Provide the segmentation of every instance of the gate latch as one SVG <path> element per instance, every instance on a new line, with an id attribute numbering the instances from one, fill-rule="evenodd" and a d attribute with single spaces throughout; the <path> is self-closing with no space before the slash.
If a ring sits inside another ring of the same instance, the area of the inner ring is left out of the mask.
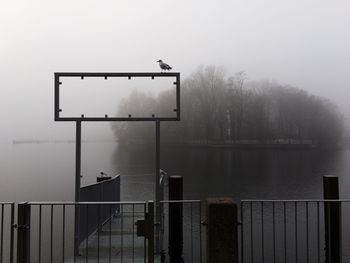
<path id="1" fill-rule="evenodd" d="M 152 236 L 153 226 L 152 222 L 151 221 L 147 215 L 146 214 L 146 218 L 142 220 L 138 220 L 136 221 L 137 231 L 137 236 L 141 237 L 142 236 L 146 238 L 150 238 Z"/>

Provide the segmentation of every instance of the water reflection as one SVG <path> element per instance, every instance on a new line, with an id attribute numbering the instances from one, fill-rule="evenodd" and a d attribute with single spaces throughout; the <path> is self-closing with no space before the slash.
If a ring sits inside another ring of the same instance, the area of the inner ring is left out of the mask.
<path id="1" fill-rule="evenodd" d="M 349 151 L 290 150 L 241 150 L 210 148 L 189 148 L 167 147 L 163 146 L 161 153 L 161 168 L 167 171 L 171 175 L 178 174 L 184 176 L 184 192 L 185 198 L 193 199 L 217 196 L 230 196 L 236 199 L 248 199 L 253 198 L 270 199 L 322 198 L 322 176 L 326 174 L 337 174 L 343 180 L 344 171 L 342 170 L 344 155 L 349 156 Z M 150 183 L 146 192 L 152 192 L 154 179 L 154 148 L 141 145 L 118 145 L 114 152 L 112 159 L 115 169 L 126 175 L 135 175 L 133 179 L 129 178 L 132 185 L 124 185 L 129 191 L 134 192 L 136 196 L 140 195 L 139 190 L 146 182 Z M 146 197 L 153 198 L 152 194 Z M 133 191 L 133 187 L 138 188 Z"/>

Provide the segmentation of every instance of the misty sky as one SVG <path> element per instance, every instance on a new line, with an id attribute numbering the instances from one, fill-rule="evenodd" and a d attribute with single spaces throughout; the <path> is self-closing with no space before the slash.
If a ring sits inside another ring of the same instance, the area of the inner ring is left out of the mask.
<path id="1" fill-rule="evenodd" d="M 349 100 L 350 96 L 350 1 L 296 0 L 187 1 L 170 1 L 164 0 L 141 1 L 121 0 L 79 1 L 29 1 L 3 0 L 0 7 L 0 80 L 1 86 L 0 105 L 1 131 L 2 137 L 8 139 L 39 138 L 59 138 L 66 134 L 74 136 L 74 123 L 55 123 L 53 115 L 53 72 L 58 71 L 159 71 L 156 61 L 162 59 L 172 65 L 174 70 L 181 72 L 183 79 L 200 65 L 214 65 L 226 67 L 229 74 L 242 70 L 246 71 L 249 80 L 268 79 L 302 88 L 314 94 L 326 97 L 338 103 L 345 115 L 350 116 Z"/>

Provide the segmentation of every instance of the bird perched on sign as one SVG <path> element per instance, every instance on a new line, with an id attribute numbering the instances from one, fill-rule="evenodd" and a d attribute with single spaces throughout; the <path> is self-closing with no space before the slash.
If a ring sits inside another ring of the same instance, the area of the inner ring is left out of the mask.
<path id="1" fill-rule="evenodd" d="M 172 67 L 171 67 L 167 64 L 162 61 L 163 60 L 159 60 L 156 62 L 158 62 L 161 69 L 161 72 L 168 70 L 168 71 L 172 69 Z"/>

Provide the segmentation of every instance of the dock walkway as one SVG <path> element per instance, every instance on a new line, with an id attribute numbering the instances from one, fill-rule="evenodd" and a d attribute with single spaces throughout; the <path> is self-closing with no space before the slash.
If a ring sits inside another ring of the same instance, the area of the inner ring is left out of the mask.
<path id="1" fill-rule="evenodd" d="M 65 260 L 66 263 L 95 262 L 103 263 L 108 262 L 125 262 L 142 263 L 146 262 L 146 250 L 144 237 L 138 237 L 136 233 L 137 232 L 135 224 L 137 220 L 144 218 L 144 212 L 138 212 L 140 213 L 135 212 L 124 212 L 114 216 L 103 226 L 101 230 L 96 232 L 89 236 L 88 240 L 82 242 L 79 249 L 79 256 Z"/>

